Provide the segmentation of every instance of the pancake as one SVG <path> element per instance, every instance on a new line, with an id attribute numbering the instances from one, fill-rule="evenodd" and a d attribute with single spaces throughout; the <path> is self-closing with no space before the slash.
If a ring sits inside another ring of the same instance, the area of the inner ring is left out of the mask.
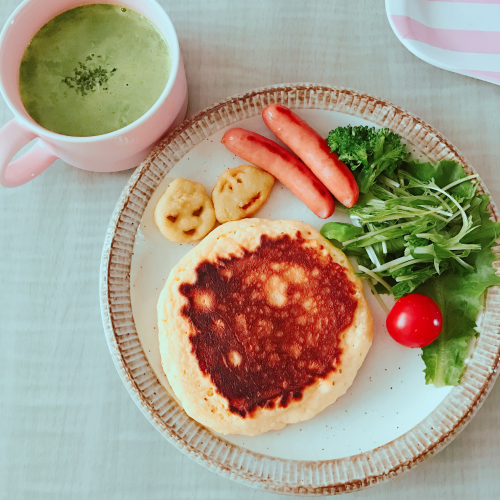
<path id="1" fill-rule="evenodd" d="M 222 434 L 255 435 L 312 418 L 346 392 L 363 362 L 372 342 L 372 317 L 363 294 L 363 288 L 345 255 L 307 224 L 295 221 L 274 221 L 262 219 L 247 219 L 220 225 L 172 269 L 158 302 L 159 339 L 162 367 L 174 392 L 188 415 L 200 423 Z"/>

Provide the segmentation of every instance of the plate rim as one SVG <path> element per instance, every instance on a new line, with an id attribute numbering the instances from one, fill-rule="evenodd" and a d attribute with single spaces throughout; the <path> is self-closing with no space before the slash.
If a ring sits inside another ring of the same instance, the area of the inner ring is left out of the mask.
<path id="1" fill-rule="evenodd" d="M 500 363 L 500 314 L 490 310 L 493 306 L 500 311 L 500 286 L 489 290 L 485 314 L 491 332 L 482 332 L 478 345 L 485 336 L 492 346 L 479 354 L 486 359 L 473 374 L 470 365 L 459 386 L 451 391 L 435 410 L 408 432 L 390 442 L 366 452 L 338 459 L 315 461 L 281 459 L 257 453 L 227 442 L 188 417 L 161 385 L 145 357 L 134 325 L 130 295 L 130 269 L 136 232 L 142 217 L 141 202 L 144 210 L 158 184 L 180 158 L 204 139 L 222 128 L 259 113 L 263 106 L 276 102 L 302 109 L 327 109 L 358 117 L 396 131 L 433 159 L 456 158 L 468 173 L 477 173 L 454 145 L 425 121 L 386 100 L 347 88 L 311 83 L 290 83 L 261 87 L 220 100 L 197 113 L 170 132 L 153 150 L 132 175 L 118 199 L 109 224 L 102 252 L 100 272 L 100 304 L 104 330 L 111 356 L 122 381 L 134 401 L 146 417 L 169 442 L 206 468 L 245 485 L 273 492 L 294 495 L 328 495 L 358 490 L 384 482 L 412 468 L 444 448 L 461 432 L 480 408 L 496 380 Z M 491 217 L 499 221 L 500 213 L 490 197 Z M 480 190 L 489 193 L 480 177 Z M 500 258 L 496 258 L 495 267 L 500 267 Z M 448 421 L 437 419 L 438 415 Z"/>

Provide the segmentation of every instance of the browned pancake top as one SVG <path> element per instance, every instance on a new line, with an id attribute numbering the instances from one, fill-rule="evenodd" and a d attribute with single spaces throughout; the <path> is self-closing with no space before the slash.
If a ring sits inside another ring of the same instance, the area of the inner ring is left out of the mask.
<path id="1" fill-rule="evenodd" d="M 197 281 L 193 284 L 182 283 L 179 291 L 189 300 L 182 312 L 194 325 L 197 333 L 189 337 L 201 371 L 210 377 L 218 392 L 229 401 L 229 411 L 245 417 L 258 407 L 287 406 L 292 399 L 300 400 L 305 388 L 334 370 L 340 359 L 339 334 L 351 324 L 357 305 L 354 287 L 342 266 L 334 262 L 330 255 L 323 256 L 315 249 L 304 245 L 305 241 L 298 232 L 295 238 L 285 235 L 272 239 L 265 235 L 261 237 L 260 245 L 253 251 L 245 251 L 243 256 L 220 260 L 215 263 L 204 261 L 197 266 Z"/>

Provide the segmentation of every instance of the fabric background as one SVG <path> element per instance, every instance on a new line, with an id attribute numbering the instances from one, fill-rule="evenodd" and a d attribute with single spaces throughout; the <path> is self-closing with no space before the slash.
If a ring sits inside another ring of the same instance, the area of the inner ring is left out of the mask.
<path id="1" fill-rule="evenodd" d="M 111 361 L 101 325 L 98 294 L 99 265 L 103 241 L 113 207 L 132 172 L 101 174 L 79 171 L 59 161 L 27 186 L 0 191 L 0 500 L 159 499 L 270 500 L 277 496 L 233 483 L 202 468 L 165 441 L 140 413 L 122 384 Z M 297 0 L 214 0 L 208 3 L 200 0 L 160 0 L 177 28 L 187 72 L 190 96 L 188 115 L 228 96 L 260 86 L 288 82 L 307 81 L 354 88 L 384 98 L 417 114 L 449 138 L 477 169 L 498 202 L 500 198 L 499 145 L 500 87 L 439 69 L 416 58 L 395 37 L 388 22 L 383 2 L 374 0 L 305 2 Z M 349 500 L 420 500 L 493 499 L 499 497 L 498 459 L 500 446 L 500 386 L 496 386 L 473 421 L 449 447 L 422 465 L 387 484 L 349 495 Z M 0 24 L 4 23 L 19 2 L 15 0 L 0 0 Z M 4 101 L 0 101 L 0 124 L 6 123 L 12 116 Z"/>

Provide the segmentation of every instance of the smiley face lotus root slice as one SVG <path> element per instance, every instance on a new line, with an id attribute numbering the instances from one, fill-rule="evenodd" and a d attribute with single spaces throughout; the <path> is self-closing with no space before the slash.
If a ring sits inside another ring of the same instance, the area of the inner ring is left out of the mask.
<path id="1" fill-rule="evenodd" d="M 193 182 L 182 178 L 178 178 L 171 182 L 155 207 L 154 214 L 155 223 L 163 235 L 169 240 L 180 243 L 197 241 L 206 236 L 213 228 L 216 220 L 214 208 L 211 200 L 202 184 Z"/>
<path id="2" fill-rule="evenodd" d="M 274 183 L 274 177 L 266 172 L 258 168 L 251 165 L 241 165 L 241 166 L 229 169 L 222 174 L 213 190 L 212 195 L 217 220 L 221 223 L 237 220 L 252 216 L 260 209 L 267 199 L 270 193 Z"/>

